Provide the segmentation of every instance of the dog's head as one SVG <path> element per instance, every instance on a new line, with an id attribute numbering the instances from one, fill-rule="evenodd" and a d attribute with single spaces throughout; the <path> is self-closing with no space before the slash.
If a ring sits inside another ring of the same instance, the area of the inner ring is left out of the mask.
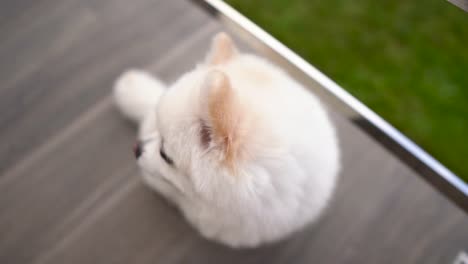
<path id="1" fill-rule="evenodd" d="M 247 185 L 257 184 L 244 177 L 252 167 L 247 166 L 255 157 L 256 150 L 268 137 L 262 134 L 261 122 L 248 98 L 243 98 L 236 88 L 226 65 L 241 56 L 229 36 L 224 33 L 220 33 L 213 38 L 211 48 L 204 62 L 196 67 L 193 71 L 186 73 L 171 86 L 160 99 L 154 116 L 151 120 L 154 124 L 144 133 L 142 151 L 138 161 L 144 173 L 151 177 L 162 177 L 173 185 L 182 193 L 188 196 L 219 201 L 223 199 L 229 199 L 251 189 Z M 262 180 L 262 177 L 256 177 L 255 181 Z"/>

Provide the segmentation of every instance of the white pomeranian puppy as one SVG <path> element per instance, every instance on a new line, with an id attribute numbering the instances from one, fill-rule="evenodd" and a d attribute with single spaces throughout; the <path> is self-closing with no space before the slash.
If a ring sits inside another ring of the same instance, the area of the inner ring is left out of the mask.
<path id="1" fill-rule="evenodd" d="M 175 204 L 194 227 L 205 237 L 235 247 L 254 247 L 264 243 L 276 241 L 285 237 L 317 219 L 329 202 L 333 192 L 339 170 L 339 150 L 335 130 L 319 100 L 280 69 L 263 59 L 253 55 L 239 53 L 230 37 L 224 33 L 219 33 L 213 39 L 211 48 L 206 59 L 193 70 L 183 75 L 169 88 L 146 73 L 138 71 L 125 72 L 117 81 L 114 90 L 116 104 L 124 115 L 140 124 L 139 139 L 135 152 L 145 182 Z"/>

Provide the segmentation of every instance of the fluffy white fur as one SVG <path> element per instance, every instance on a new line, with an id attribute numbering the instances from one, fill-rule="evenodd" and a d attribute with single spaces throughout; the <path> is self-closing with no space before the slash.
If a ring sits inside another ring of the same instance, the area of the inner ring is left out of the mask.
<path id="1" fill-rule="evenodd" d="M 175 204 L 182 212 L 186 218 L 204 237 L 215 240 L 233 247 L 251 247 L 281 239 L 317 219 L 331 198 L 339 169 L 339 149 L 334 129 L 324 109 L 318 99 L 280 69 L 263 59 L 253 55 L 239 53 L 227 34 L 221 33 L 215 37 L 206 60 L 184 75 L 168 88 L 146 73 L 134 70 L 123 74 L 116 83 L 114 91 L 116 103 L 123 114 L 140 124 L 139 138 L 143 145 L 143 153 L 138 160 L 145 182 Z M 174 164 L 168 164 L 161 156 L 161 147 Z"/>

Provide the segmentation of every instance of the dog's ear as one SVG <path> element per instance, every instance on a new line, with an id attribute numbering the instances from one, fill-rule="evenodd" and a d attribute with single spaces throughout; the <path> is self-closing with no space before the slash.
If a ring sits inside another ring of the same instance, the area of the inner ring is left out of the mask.
<path id="1" fill-rule="evenodd" d="M 230 37 L 225 32 L 220 32 L 213 37 L 210 50 L 206 58 L 206 63 L 212 65 L 218 65 L 226 62 L 230 60 L 234 56 L 238 53 L 234 43 Z"/>
<path id="2" fill-rule="evenodd" d="M 242 146 L 245 140 L 245 134 L 247 130 L 247 117 L 240 101 L 237 93 L 232 87 L 228 76 L 224 73 L 218 70 L 214 70 L 208 73 L 201 88 L 201 101 L 202 115 L 200 127 L 200 138 L 202 146 L 206 148 L 213 146 L 221 150 L 225 160 L 230 166 L 242 153 Z"/>

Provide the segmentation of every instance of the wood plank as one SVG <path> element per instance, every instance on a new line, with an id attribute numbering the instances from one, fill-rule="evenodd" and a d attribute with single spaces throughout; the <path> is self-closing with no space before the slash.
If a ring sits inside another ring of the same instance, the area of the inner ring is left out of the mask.
<path id="1" fill-rule="evenodd" d="M 123 121 L 111 106 L 109 98 L 99 99 L 109 94 L 113 81 L 128 65 L 137 66 L 142 62 L 135 63 L 136 59 L 146 58 L 148 54 L 143 54 L 147 50 L 153 49 L 149 54 L 155 58 L 160 57 L 163 50 L 154 50 L 155 46 L 163 47 L 165 52 L 177 41 L 184 41 L 187 33 L 196 31 L 205 16 L 198 10 L 184 7 L 185 20 L 181 22 L 175 21 L 171 15 L 167 15 L 159 24 L 171 24 L 158 35 L 149 36 L 143 45 L 130 46 L 130 51 L 112 60 L 112 72 L 96 71 L 96 68 L 82 70 L 91 75 L 84 74 L 90 83 L 90 89 L 101 90 L 102 95 L 92 91 L 89 97 L 94 101 L 99 100 L 94 107 L 78 119 L 79 125 L 73 124 L 73 128 L 68 130 L 58 143 L 48 141 L 42 148 L 18 165 L 7 171 L 0 181 L 0 189 L 2 193 L 0 219 L 0 259 L 8 260 L 8 263 L 28 262 L 36 255 L 45 251 L 64 235 L 70 227 L 77 224 L 89 208 L 91 208 L 118 183 L 129 176 L 120 172 L 131 170 L 131 174 L 137 174 L 130 149 L 135 137 L 135 130 Z M 76 94 L 68 92 L 61 95 L 68 105 L 77 106 L 73 114 L 80 114 L 91 102 L 84 106 L 76 103 Z M 37 104 L 53 113 L 54 108 L 49 105 L 58 102 L 62 108 L 65 104 L 53 96 Z M 27 109 L 27 114 L 31 114 L 32 118 L 47 118 L 44 113 L 31 112 L 36 109 Z M 23 124 L 37 130 L 45 130 L 43 126 L 25 120 Z M 55 119 L 51 124 L 65 126 L 73 121 L 65 122 Z M 209 27 L 203 26 L 205 37 L 214 33 L 206 31 L 213 28 L 213 24 Z M 72 72 L 68 69 L 63 71 L 65 80 Z M 80 89 L 78 79 L 73 88 Z M 165 8 L 166 12 L 174 11 L 174 8 Z M 20 135 L 18 139 L 21 140 L 29 135 Z M 95 59 L 90 56 L 88 59 L 91 64 Z M 35 225 L 29 224 L 33 218 Z M 107 46 L 103 43 L 101 50 Z M 156 63 L 156 70 L 160 64 Z M 169 64 L 171 59 L 166 59 Z"/>
<path id="2" fill-rule="evenodd" d="M 72 229 L 86 216 L 88 210 L 101 203 L 112 187 L 118 189 L 116 184 L 125 185 L 127 181 L 120 178 L 138 175 L 130 149 L 135 137 L 135 129 L 124 121 L 111 105 L 110 98 L 105 98 L 79 119 L 79 125 L 73 124 L 73 128 L 57 142 L 50 142 L 45 146 L 46 150 L 42 150 L 25 165 L 14 169 L 0 183 L 1 200 L 0 207 L 5 209 L 0 212 L 0 231 L 3 235 L 0 244 L 0 258 L 4 257 L 12 262 L 26 262 L 38 254 L 45 255 Z M 208 23 L 186 39 L 189 45 L 182 49 L 177 46 L 172 50 L 184 52 L 178 53 L 169 51 L 160 62 L 152 65 L 150 69 L 157 72 L 166 67 L 181 68 L 181 64 L 186 65 L 189 53 L 204 52 L 209 38 L 216 30 L 215 24 Z M 27 226 L 31 219 L 35 219 L 35 224 Z M 53 204 L 53 212 L 47 209 Z M 67 196 L 62 198 L 65 189 Z M 61 153 L 58 158 L 54 153 Z"/>
<path id="3" fill-rule="evenodd" d="M 9 263 L 23 263 L 28 261 L 33 255 L 47 247 L 49 243 L 67 231 L 68 222 L 76 209 L 88 204 L 97 203 L 96 199 L 100 198 L 127 175 L 121 175 L 121 171 L 128 171 L 132 167 L 135 173 L 135 166 L 129 162 L 132 158 L 130 150 L 134 136 L 133 129 L 121 122 L 111 106 L 109 99 L 107 102 L 90 112 L 89 126 L 85 126 L 86 130 L 80 129 L 70 134 L 66 141 L 49 150 L 26 169 L 18 171 L 12 180 L 0 185 L 1 198 L 0 203 L 0 231 L 2 239 L 0 241 L 0 259 L 7 258 Z M 89 201 L 88 197 L 97 197 Z"/>
<path id="4" fill-rule="evenodd" d="M 46 23 L 28 34 L 21 35 L 0 49 L 0 60 L 18 62 L 16 66 L 11 64 L 3 66 L 13 72 L 0 74 L 0 137 L 0 176 L 9 167 L 16 163 L 21 156 L 40 145 L 48 138 L 70 123 L 84 110 L 108 94 L 112 83 L 121 72 L 130 67 L 141 67 L 148 64 L 164 54 L 169 48 L 206 22 L 206 18 L 200 11 L 179 3 L 166 6 L 148 1 L 147 5 L 140 4 L 136 10 L 121 12 L 115 10 L 124 9 L 126 1 L 115 1 L 120 8 L 115 7 L 108 10 L 101 7 L 90 7 L 73 10 L 63 9 L 56 19 Z M 141 17 L 137 10 L 145 10 L 147 15 Z M 38 64 L 30 71 L 28 70 L 29 64 Z M 49 44 L 53 47 L 48 50 L 42 49 Z M 184 20 L 180 20 L 175 14 L 184 16 Z M 53 29 L 60 26 L 57 34 Z M 46 28 L 48 33 L 42 34 Z M 108 3 L 112 7 L 115 3 Z"/>

